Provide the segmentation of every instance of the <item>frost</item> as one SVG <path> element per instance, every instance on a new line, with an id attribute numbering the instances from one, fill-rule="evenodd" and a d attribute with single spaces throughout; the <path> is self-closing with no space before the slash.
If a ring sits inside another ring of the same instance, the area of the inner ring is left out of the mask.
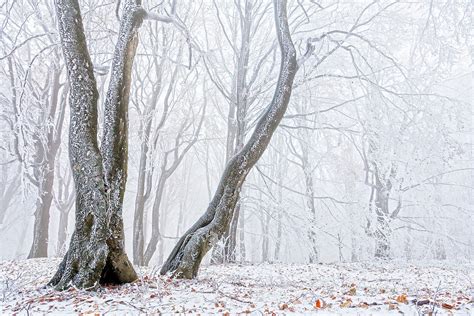
<path id="1" fill-rule="evenodd" d="M 318 312 L 340 315 L 356 315 L 361 314 L 384 315 L 390 312 L 414 315 L 433 310 L 439 315 L 467 315 L 474 309 L 473 287 L 471 281 L 474 277 L 474 266 L 470 264 L 437 262 L 410 264 L 398 262 L 386 263 L 354 263 L 299 265 L 293 264 L 275 264 L 211 266 L 204 266 L 196 280 L 169 280 L 167 276 L 157 276 L 154 268 L 144 268 L 140 273 L 140 280 L 133 284 L 100 288 L 96 293 L 74 289 L 62 292 L 42 288 L 59 262 L 57 259 L 35 259 L 18 261 L 5 261 L 0 263 L 0 278 L 3 299 L 0 303 L 0 310 L 4 314 L 20 313 L 25 315 L 29 313 L 39 314 L 44 313 L 59 315 L 105 313 L 135 315 L 149 313 L 165 313 L 222 314 L 226 313 L 281 314 L 293 313 L 308 314 Z"/>

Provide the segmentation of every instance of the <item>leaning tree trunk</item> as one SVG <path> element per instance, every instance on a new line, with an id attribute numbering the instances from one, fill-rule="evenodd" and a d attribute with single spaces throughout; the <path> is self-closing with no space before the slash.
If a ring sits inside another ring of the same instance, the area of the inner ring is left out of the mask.
<path id="1" fill-rule="evenodd" d="M 295 75 L 298 69 L 298 64 L 296 58 L 296 52 L 290 36 L 286 11 L 286 0 L 274 0 L 276 30 L 280 45 L 281 53 L 281 65 L 280 72 L 275 93 L 269 106 L 257 125 L 250 139 L 243 149 L 228 162 L 214 197 L 207 210 L 189 230 L 180 239 L 161 269 L 161 275 L 172 271 L 176 277 L 187 278 L 192 278 L 196 276 L 201 262 L 204 256 L 209 250 L 226 231 L 232 218 L 235 206 L 238 199 L 241 187 L 247 175 L 266 149 L 275 130 L 278 126 L 285 112 L 290 99 L 292 87 Z"/>
<path id="2" fill-rule="evenodd" d="M 69 152 L 76 193 L 76 222 L 69 249 L 50 283 L 61 290 L 72 285 L 82 288 L 92 287 L 101 282 L 126 283 L 138 278 L 124 251 L 123 221 L 121 211 L 127 173 L 126 165 L 127 151 L 127 114 L 131 69 L 138 40 L 138 30 L 146 12 L 134 1 L 130 0 L 126 2 L 114 55 L 110 84 L 105 103 L 104 136 L 102 143 L 102 156 L 97 143 L 97 111 L 98 93 L 91 60 L 87 48 L 78 0 L 56 0 L 56 5 L 61 42 L 67 67 L 70 90 L 69 102 L 71 109 L 69 144 Z"/>

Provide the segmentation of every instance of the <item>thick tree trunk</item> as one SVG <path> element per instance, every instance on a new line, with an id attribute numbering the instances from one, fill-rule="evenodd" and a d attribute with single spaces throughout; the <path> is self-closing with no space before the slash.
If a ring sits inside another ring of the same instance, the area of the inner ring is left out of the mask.
<path id="1" fill-rule="evenodd" d="M 138 41 L 138 29 L 142 23 L 145 12 L 135 1 L 129 0 L 125 4 L 117 43 L 114 54 L 110 83 L 105 103 L 104 134 L 102 145 L 103 159 L 97 143 L 97 109 L 98 93 L 91 60 L 87 49 L 78 0 L 56 0 L 60 36 L 68 72 L 68 77 L 70 84 L 70 100 L 71 112 L 69 142 L 69 151 L 76 192 L 76 223 L 68 251 L 50 284 L 62 290 L 72 285 L 82 288 L 92 287 L 99 283 L 122 283 L 134 281 L 138 277 L 124 251 L 124 241 L 122 213 L 122 205 L 127 173 L 126 163 L 127 157 L 127 148 L 128 100 L 131 76 L 131 69 Z"/>
<path id="2" fill-rule="evenodd" d="M 192 278 L 196 276 L 201 262 L 204 256 L 209 250 L 226 231 L 233 215 L 235 206 L 239 197 L 241 187 L 247 175 L 266 149 L 275 130 L 283 117 L 290 99 L 293 82 L 298 68 L 295 49 L 291 40 L 287 19 L 285 0 L 274 0 L 276 28 L 281 50 L 281 66 L 275 94 L 269 106 L 257 124 L 254 132 L 245 147 L 228 162 L 214 197 L 205 213 L 180 239 L 161 269 L 161 273 L 174 272 L 175 276 L 183 278 Z"/>

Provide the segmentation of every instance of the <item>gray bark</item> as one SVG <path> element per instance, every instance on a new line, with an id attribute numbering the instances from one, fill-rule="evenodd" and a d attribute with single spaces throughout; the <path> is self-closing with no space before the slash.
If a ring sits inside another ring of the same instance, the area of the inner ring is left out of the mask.
<path id="1" fill-rule="evenodd" d="M 76 191 L 76 223 L 68 251 L 50 283 L 58 289 L 64 289 L 72 285 L 82 288 L 88 288 L 101 283 L 123 283 L 135 280 L 137 276 L 124 251 L 123 223 L 121 211 L 126 180 L 128 100 L 130 85 L 131 69 L 138 40 L 138 30 L 146 13 L 136 1 L 128 0 L 124 6 L 119 35 L 114 54 L 110 84 L 105 103 L 104 133 L 101 154 L 97 142 L 97 111 L 98 93 L 91 60 L 88 52 L 78 0 L 55 0 L 61 42 L 66 63 L 70 88 L 69 102 L 71 109 L 69 140 L 69 153 Z"/>
<path id="2" fill-rule="evenodd" d="M 250 139 L 240 152 L 235 155 L 227 164 L 214 197 L 205 213 L 180 239 L 161 269 L 160 273 L 174 272 L 175 276 L 183 278 L 192 278 L 196 276 L 201 262 L 204 256 L 227 230 L 233 215 L 235 206 L 238 200 L 241 187 L 248 173 L 262 155 L 268 145 L 275 130 L 278 126 L 285 112 L 290 99 L 293 82 L 298 68 L 295 49 L 290 36 L 286 11 L 286 1 L 274 0 L 276 30 L 280 45 L 281 55 L 281 67 L 275 93 L 272 101 L 259 121 Z"/>

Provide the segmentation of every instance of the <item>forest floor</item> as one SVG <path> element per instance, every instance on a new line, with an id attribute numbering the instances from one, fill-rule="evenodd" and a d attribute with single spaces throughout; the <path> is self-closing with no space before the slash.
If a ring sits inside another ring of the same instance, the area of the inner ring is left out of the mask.
<path id="1" fill-rule="evenodd" d="M 268 314 L 369 315 L 419 315 L 432 313 L 432 315 L 474 315 L 474 263 L 465 263 L 432 262 L 428 263 L 374 262 L 323 264 L 237 264 L 203 267 L 196 280 L 173 280 L 158 274 L 156 268 L 140 268 L 140 281 L 122 286 L 107 286 L 91 291 L 72 289 L 62 292 L 43 287 L 55 271 L 60 259 L 33 259 L 31 260 L 0 261 L 0 315 L 16 314 L 21 315 L 41 314 L 56 315 L 74 314 L 91 315 L 153 314 L 164 313 L 220 314 L 224 315 L 246 313 L 255 315 Z"/>

